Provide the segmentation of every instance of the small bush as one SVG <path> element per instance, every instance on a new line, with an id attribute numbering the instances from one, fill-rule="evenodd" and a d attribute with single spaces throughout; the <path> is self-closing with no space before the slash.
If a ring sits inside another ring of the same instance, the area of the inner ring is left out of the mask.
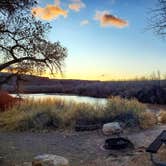
<path id="1" fill-rule="evenodd" d="M 148 112 L 144 111 L 146 112 L 141 112 L 139 115 L 139 121 L 140 127 L 141 129 L 145 129 L 150 128 L 156 125 L 157 123 L 157 115 L 156 117 L 155 113 L 151 112 Z"/>
<path id="2" fill-rule="evenodd" d="M 138 115 L 131 111 L 129 111 L 125 113 L 126 112 L 124 112 L 115 116 L 113 120 L 116 121 L 123 122 L 124 126 L 125 127 L 129 128 L 134 127 L 139 127 L 139 119 Z"/>
<path id="3" fill-rule="evenodd" d="M 108 109 L 112 116 L 113 115 L 116 114 L 114 115 L 120 114 L 124 112 L 127 113 L 125 112 L 129 112 L 131 111 L 135 113 L 139 113 L 143 111 L 145 111 L 146 107 L 145 105 L 139 102 L 137 101 L 139 100 L 134 99 L 130 99 L 130 100 L 118 97 L 113 97 L 109 98 L 107 103 L 106 105 L 106 109 Z"/>
<path id="4" fill-rule="evenodd" d="M 15 98 L 11 96 L 6 92 L 2 91 L 0 91 L 0 112 L 6 111 L 7 109 L 15 105 L 19 100 L 18 100 Z"/>
<path id="5" fill-rule="evenodd" d="M 109 97 L 107 104 L 106 103 L 105 113 L 105 117 L 109 117 L 110 120 L 115 121 L 123 122 L 124 123 L 126 127 L 135 127 L 139 125 L 139 114 L 140 114 L 146 110 L 146 106 L 138 101 L 139 100 L 134 99 L 130 99 L 130 100 L 118 97 L 111 97 L 110 99 Z"/>
<path id="6" fill-rule="evenodd" d="M 166 111 L 161 111 L 159 115 L 159 119 L 160 123 L 166 124 Z"/>
<path id="7" fill-rule="evenodd" d="M 61 118 L 61 120 L 63 128 L 70 127 L 70 128 L 74 128 L 75 125 L 79 119 L 83 119 L 89 121 L 94 121 L 94 120 L 99 118 L 104 117 L 104 111 L 102 106 L 98 106 L 98 104 L 94 105 L 89 104 L 85 103 L 77 103 L 71 102 L 69 103 L 65 103 L 64 107 L 63 108 L 60 112 L 59 115 Z"/>

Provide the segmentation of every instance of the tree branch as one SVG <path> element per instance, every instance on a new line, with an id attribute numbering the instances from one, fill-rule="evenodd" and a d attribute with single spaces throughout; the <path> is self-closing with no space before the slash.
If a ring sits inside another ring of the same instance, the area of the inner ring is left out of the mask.
<path id="1" fill-rule="evenodd" d="M 23 58 L 15 59 L 0 65 L 0 71 L 1 71 L 6 68 L 10 66 L 11 65 L 22 62 L 26 60 L 30 60 L 31 61 L 45 63 L 45 59 L 39 59 L 32 57 L 21 57 Z"/>

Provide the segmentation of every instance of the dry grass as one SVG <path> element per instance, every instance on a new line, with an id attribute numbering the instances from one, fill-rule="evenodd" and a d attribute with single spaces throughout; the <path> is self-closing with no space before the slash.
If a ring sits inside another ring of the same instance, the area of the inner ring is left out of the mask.
<path id="1" fill-rule="evenodd" d="M 155 113 L 151 112 L 142 112 L 139 114 L 140 128 L 145 129 L 147 129 L 156 125 L 157 123 L 157 117 Z"/>
<path id="2" fill-rule="evenodd" d="M 160 123 L 166 124 L 166 111 L 161 111 L 159 115 L 159 119 Z"/>
<path id="3" fill-rule="evenodd" d="M 144 153 L 136 154 L 134 155 L 129 157 L 128 155 L 117 156 L 116 158 L 112 157 L 110 157 L 106 159 L 99 159 L 99 158 L 95 160 L 91 161 L 90 162 L 86 164 L 82 164 L 81 166 L 153 166 L 155 165 L 151 162 L 150 157 L 150 155 L 148 153 L 142 152 Z M 165 162 L 166 160 L 166 152 L 165 148 L 166 147 L 162 148 L 161 149 L 158 153 L 156 157 L 161 161 Z"/>
<path id="4" fill-rule="evenodd" d="M 118 97 L 114 97 L 109 99 L 106 105 L 100 105 L 96 103 L 94 105 L 83 103 L 68 102 L 63 100 L 51 99 L 51 98 L 40 100 L 26 100 L 22 101 L 20 105 L 16 105 L 7 111 L 0 114 L 0 128 L 4 130 L 17 130 L 22 131 L 29 130 L 33 129 L 34 130 L 49 128 L 74 128 L 76 121 L 80 118 L 91 120 L 93 121 L 97 119 L 101 119 L 102 120 L 106 118 L 112 120 L 116 120 L 116 117 L 122 115 L 128 115 L 132 114 L 131 119 L 131 123 L 137 123 L 134 121 L 139 121 L 142 128 L 147 128 L 152 126 L 156 123 L 153 116 L 149 113 L 145 113 L 146 105 L 139 103 L 136 99 L 132 100 L 122 99 Z M 125 122 L 129 122 L 128 116 L 126 116 Z M 41 118 L 45 120 L 44 124 L 41 124 Z M 122 119 L 117 119 L 120 120 Z"/>
<path id="5" fill-rule="evenodd" d="M 49 99 L 37 100 L 25 100 L 19 105 L 17 105 L 11 108 L 5 112 L 1 113 L 0 118 L 0 125 L 1 129 L 8 130 L 21 130 L 36 129 L 38 128 L 37 121 L 37 117 L 42 114 L 44 114 L 46 119 L 51 123 L 55 120 L 59 128 L 73 128 L 76 120 L 80 117 L 85 118 L 91 119 L 98 118 L 104 116 L 104 114 L 103 107 L 95 105 L 86 104 L 84 103 L 80 104 L 73 102 L 66 102 L 63 100 L 59 100 L 48 98 Z M 44 128 L 47 126 L 43 126 Z"/>
<path id="6" fill-rule="evenodd" d="M 137 102 L 139 101 L 135 99 L 127 100 L 129 99 L 125 99 L 118 97 L 113 97 L 109 98 L 107 103 L 106 108 L 110 112 L 112 116 L 119 114 L 120 114 L 132 111 L 134 113 L 139 113 L 145 111 L 146 107 L 146 105 L 139 102 Z"/>

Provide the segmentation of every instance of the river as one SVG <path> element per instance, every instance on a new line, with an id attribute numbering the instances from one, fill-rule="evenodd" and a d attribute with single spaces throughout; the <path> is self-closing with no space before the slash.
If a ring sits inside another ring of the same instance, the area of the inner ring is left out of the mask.
<path id="1" fill-rule="evenodd" d="M 28 98 L 36 100 L 41 99 L 51 98 L 53 99 L 57 98 L 55 99 L 61 99 L 67 101 L 73 101 L 79 103 L 86 103 L 93 104 L 97 103 L 100 104 L 104 104 L 106 103 L 106 99 L 104 98 L 97 98 L 91 97 L 79 96 L 73 95 L 53 94 L 47 94 L 41 93 L 43 94 L 20 94 L 22 98 Z M 14 94 L 10 94 L 15 97 L 18 95 Z"/>

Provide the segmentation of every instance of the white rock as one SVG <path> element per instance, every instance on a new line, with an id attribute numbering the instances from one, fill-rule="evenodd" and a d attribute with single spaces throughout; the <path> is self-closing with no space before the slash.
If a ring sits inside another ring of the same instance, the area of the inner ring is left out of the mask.
<path id="1" fill-rule="evenodd" d="M 15 164 L 12 166 L 32 166 L 32 162 L 24 162 L 20 164 Z"/>
<path id="2" fill-rule="evenodd" d="M 123 130 L 118 122 L 111 122 L 113 123 L 108 123 L 104 124 L 102 130 L 105 135 L 109 135 L 118 134 L 122 132 Z"/>
<path id="3" fill-rule="evenodd" d="M 20 166 L 32 166 L 32 163 L 30 162 L 24 162 L 23 165 Z"/>
<path id="4" fill-rule="evenodd" d="M 32 161 L 32 166 L 39 166 L 37 165 L 44 166 L 69 166 L 69 162 L 66 158 L 59 156 L 51 154 L 42 154 L 44 155 L 40 155 L 35 157 L 33 163 Z"/>

